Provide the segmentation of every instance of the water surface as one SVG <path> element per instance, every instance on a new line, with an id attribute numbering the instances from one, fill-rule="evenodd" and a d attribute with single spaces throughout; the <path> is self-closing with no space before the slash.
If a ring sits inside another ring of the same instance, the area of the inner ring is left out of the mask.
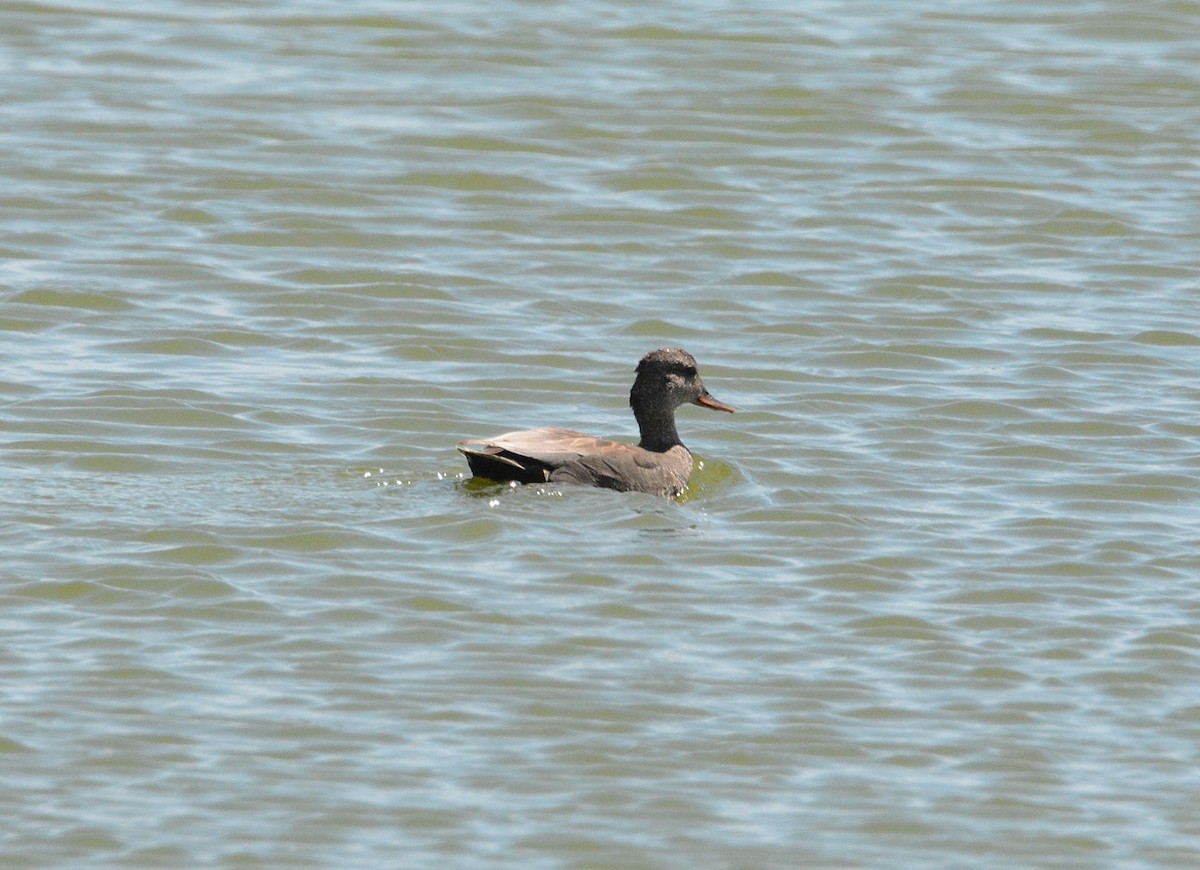
<path id="1" fill-rule="evenodd" d="M 0 867 L 1193 867 L 1200 863 L 1200 523 L 1200 326 L 1196 319 L 1200 209 L 1200 17 L 1189 3 L 651 3 L 258 3 L 19 4 L 0 12 L 0 599 L 0 810 Z M 636 359 L 657 346 L 685 346 L 734 417 L 682 408 L 678 428 L 703 465 L 684 501 L 602 491 L 470 484 L 453 442 L 516 428 L 559 424 L 610 437 L 635 434 L 626 399 Z"/>

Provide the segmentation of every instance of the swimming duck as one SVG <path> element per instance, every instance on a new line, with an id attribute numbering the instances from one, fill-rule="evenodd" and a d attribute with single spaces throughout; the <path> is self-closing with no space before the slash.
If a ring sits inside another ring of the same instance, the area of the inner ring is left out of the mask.
<path id="1" fill-rule="evenodd" d="M 510 432 L 492 438 L 463 440 L 456 447 L 466 458 L 473 475 L 496 481 L 517 481 L 522 483 L 567 482 L 626 491 L 638 491 L 673 498 L 683 493 L 693 466 L 692 456 L 680 440 L 675 425 L 674 409 L 688 403 L 731 413 L 736 410 L 712 398 L 700 378 L 695 359 L 683 349 L 665 348 L 647 353 L 638 364 L 629 402 L 641 433 L 637 446 L 594 437 L 563 428 L 544 428 Z"/>

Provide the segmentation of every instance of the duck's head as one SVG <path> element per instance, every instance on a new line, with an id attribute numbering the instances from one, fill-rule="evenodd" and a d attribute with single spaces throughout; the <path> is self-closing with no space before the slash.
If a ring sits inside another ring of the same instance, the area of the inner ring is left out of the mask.
<path id="1" fill-rule="evenodd" d="M 682 349 L 662 348 L 646 354 L 640 361 L 636 370 L 637 375 L 630 394 L 630 405 L 637 411 L 643 409 L 667 410 L 673 412 L 676 407 L 690 403 L 713 409 L 732 413 L 735 409 L 718 401 L 710 395 L 699 376 L 696 361 L 692 355 Z"/>

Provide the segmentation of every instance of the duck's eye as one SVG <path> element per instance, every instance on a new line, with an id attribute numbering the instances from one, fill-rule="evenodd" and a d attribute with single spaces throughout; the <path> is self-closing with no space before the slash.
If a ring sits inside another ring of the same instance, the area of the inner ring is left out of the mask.
<path id="1" fill-rule="evenodd" d="M 697 369 L 692 366 L 687 366 L 684 370 L 684 376 L 688 379 L 694 379 L 697 375 Z"/>

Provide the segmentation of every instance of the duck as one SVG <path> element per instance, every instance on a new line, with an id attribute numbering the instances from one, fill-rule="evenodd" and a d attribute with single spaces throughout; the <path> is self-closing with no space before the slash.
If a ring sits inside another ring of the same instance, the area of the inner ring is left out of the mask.
<path id="1" fill-rule="evenodd" d="M 639 428 L 640 440 L 637 445 L 599 438 L 564 428 L 541 428 L 508 432 L 491 438 L 462 440 L 456 446 L 466 459 L 473 476 L 499 482 L 538 483 L 567 483 L 625 491 L 635 491 L 676 499 L 685 491 L 693 466 L 693 457 L 677 435 L 675 410 L 686 403 L 730 413 L 736 410 L 712 397 L 701 380 L 694 356 L 679 348 L 659 348 L 641 357 L 628 401 Z"/>

